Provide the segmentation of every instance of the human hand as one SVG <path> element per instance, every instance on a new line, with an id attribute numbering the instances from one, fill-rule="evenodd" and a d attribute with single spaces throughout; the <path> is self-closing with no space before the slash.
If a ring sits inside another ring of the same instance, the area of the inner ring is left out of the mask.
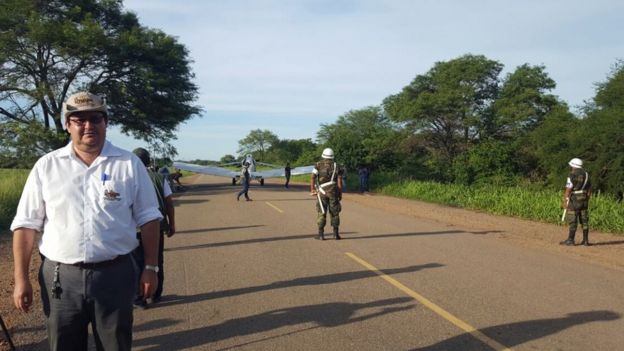
<path id="1" fill-rule="evenodd" d="M 169 229 L 170 230 L 166 233 L 167 237 L 171 237 L 175 234 L 176 230 L 175 229 L 175 225 L 170 224 Z"/>
<path id="2" fill-rule="evenodd" d="M 14 304 L 18 310 L 24 312 L 28 312 L 33 300 L 33 291 L 32 286 L 29 280 L 23 280 L 25 281 L 18 282 L 16 281 L 14 290 L 13 294 Z"/>
<path id="3" fill-rule="evenodd" d="M 152 297 L 156 290 L 158 285 L 157 273 L 151 270 L 144 269 L 141 275 L 139 289 L 142 293 L 143 299 L 146 299 Z"/>

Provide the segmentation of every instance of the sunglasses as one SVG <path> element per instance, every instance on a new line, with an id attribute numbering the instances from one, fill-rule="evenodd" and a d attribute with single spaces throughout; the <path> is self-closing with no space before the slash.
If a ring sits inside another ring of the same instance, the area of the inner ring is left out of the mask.
<path id="1" fill-rule="evenodd" d="M 95 116 L 85 117 L 75 117 L 69 118 L 69 122 L 75 125 L 76 126 L 81 127 L 85 125 L 88 122 L 93 125 L 97 125 L 103 122 L 105 116 L 99 115 Z"/>

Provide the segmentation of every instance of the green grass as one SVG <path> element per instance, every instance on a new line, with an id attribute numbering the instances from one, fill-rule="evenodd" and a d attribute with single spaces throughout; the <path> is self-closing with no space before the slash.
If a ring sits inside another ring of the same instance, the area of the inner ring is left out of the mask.
<path id="1" fill-rule="evenodd" d="M 11 221 L 12 221 L 25 183 L 30 170 L 0 169 L 0 235 L 7 235 Z"/>
<path id="2" fill-rule="evenodd" d="M 562 212 L 561 206 L 562 192 L 539 190 L 530 190 L 520 187 L 484 186 L 465 186 L 453 184 L 442 184 L 433 182 L 403 181 L 381 186 L 376 190 L 386 195 L 419 200 L 451 206 L 483 211 L 494 214 L 516 217 L 560 225 Z M 609 196 L 593 196 L 590 202 L 590 228 L 601 231 L 624 234 L 624 207 Z"/>

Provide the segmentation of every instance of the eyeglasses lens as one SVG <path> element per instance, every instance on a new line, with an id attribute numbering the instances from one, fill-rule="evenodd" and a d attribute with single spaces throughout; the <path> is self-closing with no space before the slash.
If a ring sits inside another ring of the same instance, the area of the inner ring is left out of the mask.
<path id="1" fill-rule="evenodd" d="M 93 125 L 99 124 L 103 121 L 104 117 L 102 116 L 92 116 L 94 117 L 84 118 L 70 118 L 70 122 L 71 122 L 77 126 L 83 126 L 88 122 Z"/>

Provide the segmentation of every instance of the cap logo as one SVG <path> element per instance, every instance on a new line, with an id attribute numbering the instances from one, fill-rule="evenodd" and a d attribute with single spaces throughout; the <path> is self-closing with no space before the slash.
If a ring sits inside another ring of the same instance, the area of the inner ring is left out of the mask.
<path id="1" fill-rule="evenodd" d="M 74 103 L 77 105 L 85 105 L 92 104 L 93 102 L 93 100 L 88 96 L 79 96 L 74 99 Z"/>

